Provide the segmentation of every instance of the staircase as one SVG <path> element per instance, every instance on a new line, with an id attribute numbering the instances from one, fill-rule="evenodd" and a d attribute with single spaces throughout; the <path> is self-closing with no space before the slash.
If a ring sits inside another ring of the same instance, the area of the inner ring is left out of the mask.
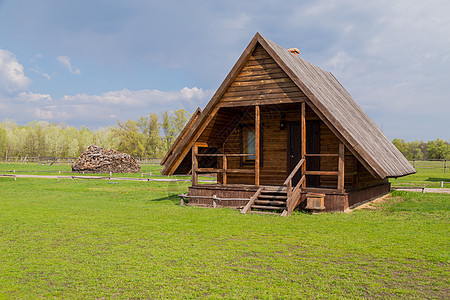
<path id="1" fill-rule="evenodd" d="M 279 215 L 283 214 L 286 209 L 287 194 L 286 189 L 283 190 L 281 186 L 276 188 L 261 188 L 249 202 L 248 206 L 245 207 L 242 211 L 242 213 L 246 213 L 273 214 Z"/>

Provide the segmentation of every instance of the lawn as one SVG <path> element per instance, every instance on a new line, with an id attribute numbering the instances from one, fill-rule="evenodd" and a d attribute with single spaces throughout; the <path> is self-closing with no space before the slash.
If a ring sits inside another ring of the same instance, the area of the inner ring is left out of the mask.
<path id="1" fill-rule="evenodd" d="M 0 298 L 18 298 L 22 299 L 51 298 L 75 299 L 86 298 L 152 299 L 157 298 L 256 298 L 260 299 L 389 298 L 446 299 L 449 293 L 449 213 L 450 195 L 393 192 L 393 199 L 379 205 L 378 209 L 355 211 L 349 214 L 335 213 L 313 215 L 297 212 L 286 219 L 278 216 L 242 215 L 231 209 L 210 209 L 179 206 L 177 194 L 187 190 L 188 182 L 171 183 L 88 180 L 57 180 L 0 178 Z"/>
<path id="2" fill-rule="evenodd" d="M 444 174 L 444 161 L 415 161 L 415 167 L 418 173 L 407 176 L 389 180 L 393 186 L 424 186 L 430 188 L 440 188 L 440 181 L 450 182 L 450 165 L 450 161 L 447 161 L 447 168 Z M 450 183 L 443 184 L 445 188 L 450 188 Z"/>

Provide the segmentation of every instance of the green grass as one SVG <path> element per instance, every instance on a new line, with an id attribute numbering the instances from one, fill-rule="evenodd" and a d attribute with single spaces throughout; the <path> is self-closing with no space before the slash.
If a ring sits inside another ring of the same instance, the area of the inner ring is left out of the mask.
<path id="1" fill-rule="evenodd" d="M 71 165 L 69 164 L 40 165 L 37 163 L 22 164 L 19 162 L 9 163 L 0 162 L 0 174 L 12 174 L 35 175 L 68 175 L 99 176 L 109 176 L 109 173 L 89 173 L 81 174 L 76 172 L 72 172 Z M 149 178 L 161 178 L 184 179 L 190 179 L 190 176 L 181 176 L 177 175 L 171 176 L 165 176 L 161 175 L 161 166 L 154 164 L 143 164 L 141 167 L 141 171 L 137 173 L 113 173 L 112 177 Z M 199 180 L 215 180 L 215 178 L 199 176 Z M 149 173 L 153 174 L 150 177 Z"/>
<path id="2" fill-rule="evenodd" d="M 423 186 L 431 188 L 440 188 L 440 181 L 450 182 L 450 161 L 447 162 L 447 166 L 446 173 L 444 173 L 444 161 L 415 161 L 415 167 L 418 173 L 399 178 L 390 180 L 392 186 Z M 450 188 L 450 183 L 444 184 L 444 188 Z"/>
<path id="3" fill-rule="evenodd" d="M 156 298 L 193 299 L 204 298 L 261 299 L 386 298 L 447 299 L 449 292 L 449 195 L 394 192 L 394 199 L 380 205 L 380 209 L 356 211 L 350 214 L 334 213 L 311 215 L 298 212 L 287 218 L 275 216 L 241 215 L 238 210 L 179 207 L 177 194 L 186 191 L 189 183 L 125 182 L 112 183 L 107 181 L 22 179 L 0 178 L 0 298 L 30 299 L 49 298 L 77 299 L 86 298 L 152 299 Z"/>

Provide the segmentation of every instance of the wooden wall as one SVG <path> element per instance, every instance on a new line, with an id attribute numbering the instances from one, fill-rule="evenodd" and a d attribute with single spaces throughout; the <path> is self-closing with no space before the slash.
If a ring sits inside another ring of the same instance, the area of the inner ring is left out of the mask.
<path id="1" fill-rule="evenodd" d="M 232 106 L 255 105 L 255 103 L 261 105 L 270 104 L 293 103 L 305 101 L 306 97 L 278 65 L 260 45 L 258 45 L 238 75 L 225 92 L 220 101 L 221 105 L 226 106 Z"/>
<path id="2" fill-rule="evenodd" d="M 262 165 L 260 168 L 260 184 L 265 185 L 282 185 L 287 176 L 286 156 L 287 136 L 287 129 L 280 129 L 280 122 L 284 113 L 284 122 L 294 122 L 300 119 L 300 110 L 282 111 L 273 106 L 273 110 L 263 110 L 261 113 L 262 135 Z M 223 149 L 224 153 L 239 153 L 241 148 L 241 136 L 240 131 L 246 127 L 254 128 L 254 114 L 249 113 L 245 116 L 240 125 L 235 128 L 225 143 Z M 228 174 L 228 183 L 237 183 L 254 184 L 254 175 L 250 174 Z M 228 161 L 229 168 L 241 168 L 240 158 L 232 158 L 230 157 Z M 254 163 L 244 164 L 242 168 L 250 169 L 254 169 Z"/>
<path id="3" fill-rule="evenodd" d="M 386 183 L 388 179 L 381 179 L 373 177 L 369 172 L 346 147 L 345 152 L 344 169 L 345 178 L 344 183 L 346 189 L 361 189 Z M 333 154 L 337 154 L 339 150 L 339 140 L 326 125 L 322 121 L 321 128 L 321 153 Z M 321 157 L 320 164 L 321 171 L 338 171 L 338 161 L 337 157 Z M 326 187 L 335 188 L 337 185 L 337 176 L 321 176 L 320 183 L 321 181 L 321 187 Z"/>

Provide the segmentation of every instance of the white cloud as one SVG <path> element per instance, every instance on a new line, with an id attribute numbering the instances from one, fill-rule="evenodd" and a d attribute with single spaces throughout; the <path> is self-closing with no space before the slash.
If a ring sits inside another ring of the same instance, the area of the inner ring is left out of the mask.
<path id="1" fill-rule="evenodd" d="M 52 101 L 52 97 L 48 94 L 42 94 L 30 92 L 21 92 L 14 98 L 17 100 L 29 102 L 48 101 Z"/>
<path id="2" fill-rule="evenodd" d="M 2 90 L 8 93 L 13 93 L 19 91 L 26 90 L 31 83 L 31 79 L 25 76 L 24 72 L 23 67 L 17 60 L 14 54 L 6 50 L 0 49 L 0 91 Z"/>
<path id="3" fill-rule="evenodd" d="M 51 75 L 47 73 L 42 73 L 41 75 L 44 77 L 48 80 L 49 80 L 53 77 L 55 73 L 54 73 Z"/>
<path id="4" fill-rule="evenodd" d="M 62 98 L 63 101 L 89 104 L 108 105 L 117 105 L 123 107 L 148 107 L 156 105 L 159 106 L 170 105 L 177 102 L 181 107 L 182 103 L 197 101 L 202 101 L 212 93 L 206 92 L 201 88 L 194 87 L 192 88 L 185 87 L 178 91 L 171 91 L 149 90 L 145 89 L 136 91 L 125 89 L 117 91 L 112 91 L 104 93 L 100 95 L 91 95 L 85 94 L 67 95 Z"/>
<path id="5" fill-rule="evenodd" d="M 28 92 L 22 92 L 9 98 L 0 98 L 0 108 L 2 103 L 8 103 L 6 110 L 0 110 L 0 119 L 9 118 L 25 123 L 31 120 L 44 120 L 54 122 L 64 122 L 76 126 L 84 125 L 94 129 L 98 127 L 109 126 L 120 120 L 137 119 L 150 113 L 160 113 L 166 110 L 170 111 L 182 109 L 192 112 L 199 106 L 203 108 L 212 95 L 213 91 L 195 87 L 190 88 L 185 87 L 177 91 L 143 90 L 130 90 L 126 89 L 108 92 L 98 95 L 79 94 L 73 95 L 66 95 L 58 99 L 53 99 L 51 95 Z"/>
<path id="6" fill-rule="evenodd" d="M 81 74 L 81 70 L 77 67 L 72 65 L 70 61 L 70 58 L 66 56 L 58 56 L 57 59 L 59 62 L 69 70 L 69 72 L 74 74 L 79 75 Z"/>
<path id="7" fill-rule="evenodd" d="M 185 87 L 179 91 L 184 98 L 190 99 L 194 98 L 201 99 L 205 96 L 205 91 L 204 93 L 203 89 L 195 87 L 191 88 Z"/>
<path id="8" fill-rule="evenodd" d="M 37 119 L 44 120 L 50 120 L 54 119 L 54 115 L 52 111 L 39 108 L 36 108 L 34 111 L 34 115 Z"/>

